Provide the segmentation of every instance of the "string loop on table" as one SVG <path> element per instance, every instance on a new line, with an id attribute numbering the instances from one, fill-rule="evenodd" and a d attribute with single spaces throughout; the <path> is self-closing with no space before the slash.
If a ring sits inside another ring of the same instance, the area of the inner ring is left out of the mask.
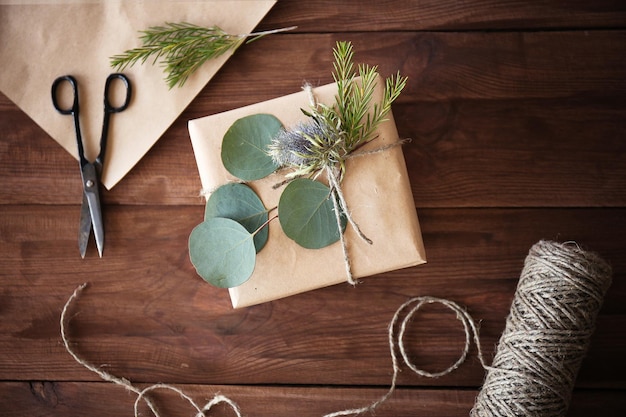
<path id="1" fill-rule="evenodd" d="M 390 388 L 386 394 L 376 401 L 364 407 L 339 411 L 325 415 L 324 417 L 333 417 L 358 414 L 373 410 L 387 400 L 392 394 L 396 388 L 397 378 L 400 371 L 399 358 L 395 350 L 399 350 L 403 362 L 414 372 L 422 376 L 435 378 L 448 374 L 456 369 L 466 358 L 469 351 L 472 338 L 477 346 L 479 361 L 486 367 L 483 358 L 478 336 L 478 329 L 472 318 L 464 309 L 454 302 L 436 297 L 425 296 L 412 298 L 400 306 L 393 316 L 388 328 L 388 337 L 393 369 L 393 375 Z M 404 342 L 404 338 L 410 321 L 418 310 L 425 304 L 439 303 L 455 312 L 457 318 L 463 325 L 465 336 L 465 343 L 463 351 L 458 360 L 449 367 L 439 372 L 429 372 L 417 367 L 410 359 Z M 168 390 L 176 392 L 196 410 L 196 417 L 204 417 L 213 406 L 222 403 L 227 404 L 235 413 L 237 417 L 243 417 L 237 403 L 225 396 L 218 394 L 202 407 L 180 389 L 168 384 L 154 384 L 142 389 L 137 388 L 128 380 L 111 374 L 91 364 L 77 355 L 72 348 L 68 339 L 66 330 L 69 320 L 67 316 L 70 306 L 87 284 L 78 286 L 64 306 L 60 317 L 61 334 L 64 345 L 69 354 L 81 365 L 100 376 L 104 380 L 121 386 L 137 395 L 134 405 L 134 416 L 139 417 L 139 404 L 144 401 L 156 417 L 160 417 L 159 411 L 147 395 L 155 390 Z M 396 328 L 400 319 L 405 310 L 409 310 L 399 324 L 399 332 L 396 336 Z"/>
<path id="2" fill-rule="evenodd" d="M 333 417 L 355 415 L 372 411 L 386 401 L 395 391 L 398 375 L 401 370 L 398 356 L 395 350 L 399 350 L 403 363 L 416 374 L 426 377 L 435 378 L 449 374 L 459 367 L 465 360 L 469 352 L 472 339 L 476 345 L 478 351 L 477 355 L 483 367 L 487 368 L 483 356 L 478 334 L 478 329 L 472 317 L 458 304 L 449 300 L 428 296 L 422 296 L 409 299 L 397 309 L 388 327 L 388 339 L 393 370 L 392 383 L 386 394 L 369 405 L 361 408 L 348 409 L 327 414 L 323 417 Z M 409 357 L 404 340 L 410 322 L 413 317 L 424 305 L 437 303 L 443 305 L 456 313 L 456 317 L 463 325 L 465 336 L 465 342 L 463 351 L 457 361 L 444 370 L 437 372 L 430 372 L 417 367 Z M 399 331 L 396 336 L 396 331 L 400 317 L 404 314 L 399 326 Z"/>

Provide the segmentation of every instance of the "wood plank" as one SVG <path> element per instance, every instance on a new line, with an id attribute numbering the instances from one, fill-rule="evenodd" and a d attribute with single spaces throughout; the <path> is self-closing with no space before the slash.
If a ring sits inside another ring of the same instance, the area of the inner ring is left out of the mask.
<path id="1" fill-rule="evenodd" d="M 243 415 L 258 417 L 281 417 L 285 416 L 318 417 L 328 413 L 369 404 L 385 393 L 385 388 L 297 387 L 256 387 L 201 385 L 177 385 L 201 407 L 217 393 L 224 395 L 237 403 Z M 135 396 L 112 384 L 101 383 L 47 382 L 1 382 L 0 387 L 0 402 L 4 404 L 1 413 L 2 417 L 14 417 L 28 415 L 69 417 L 91 415 L 118 417 L 132 414 Z M 376 409 L 376 415 L 382 417 L 459 417 L 468 415 L 478 391 L 453 389 L 411 389 L 401 388 L 396 390 L 389 400 Z M 623 391 L 575 390 L 567 417 L 587 417 L 602 408 L 605 417 L 622 417 L 626 411 L 626 404 L 623 400 Z M 172 393 L 157 391 L 153 398 L 163 416 L 194 416 L 194 410 L 186 401 Z M 215 415 L 234 415 L 225 405 L 214 407 Z M 140 410 L 145 415 L 151 415 L 144 405 Z"/>
<path id="2" fill-rule="evenodd" d="M 386 385 L 391 380 L 386 328 L 395 310 L 412 296 L 428 295 L 451 299 L 465 306 L 481 324 L 481 339 L 489 358 L 501 333 L 526 253 L 532 244 L 543 237 L 575 241 L 599 252 L 614 264 L 615 278 L 599 320 L 597 333 L 579 379 L 580 387 L 626 387 L 626 364 L 622 359 L 626 340 L 615 337 L 615 329 L 626 328 L 626 308 L 622 301 L 626 295 L 626 257 L 624 253 L 624 209 L 478 209 L 422 210 L 420 214 L 429 264 L 368 278 L 356 288 L 339 285 L 246 309 L 232 310 L 226 291 L 212 287 L 197 277 L 187 257 L 186 242 L 190 230 L 202 217 L 202 207 L 108 206 L 106 221 L 107 241 L 104 258 L 99 260 L 93 246 L 82 261 L 76 252 L 74 206 L 6 206 L 0 206 L 0 314 L 6 319 L 0 320 L 0 380 L 93 380 L 98 378 L 74 362 L 60 343 L 58 323 L 62 305 L 79 283 L 92 283 L 75 306 L 70 335 L 79 353 L 96 364 L 108 364 L 107 370 L 136 381 L 164 381 L 180 383 L 261 384 L 323 384 Z M 435 307 L 415 329 L 417 362 L 433 370 L 446 368 L 459 354 L 463 341 L 461 329 L 451 312 Z M 404 371 L 400 378 L 401 385 L 480 386 L 484 373 L 472 352 L 471 359 L 453 374 L 431 381 Z"/>
<path id="3" fill-rule="evenodd" d="M 549 103 L 544 100 L 417 102 L 395 106 L 394 113 L 401 136 L 412 138 L 412 142 L 403 146 L 417 207 L 489 206 L 493 207 L 554 206 L 621 207 L 626 201 L 626 143 L 621 139 L 626 131 L 626 104 L 612 99 L 593 100 L 555 100 Z M 26 134 L 23 139 L 6 137 L 6 145 L 11 149 L 2 165 L 3 184 L 1 202 L 6 203 L 28 202 L 33 203 L 75 203 L 81 191 L 75 161 L 47 137 Z M 115 190 L 103 193 L 104 200 L 110 204 L 148 204 L 152 202 L 168 203 L 204 204 L 199 195 L 201 186 L 189 140 L 184 131 L 177 129 L 164 137 Z"/>
<path id="4" fill-rule="evenodd" d="M 302 34 L 287 34 L 266 38 L 242 48 L 227 62 L 224 68 L 193 102 L 185 113 L 192 117 L 202 117 L 197 111 L 221 111 L 299 91 L 304 80 L 316 85 L 332 82 L 332 49 L 338 40 L 349 40 L 354 44 L 355 61 L 378 66 L 380 73 L 386 76 L 399 71 L 411 78 L 399 102 L 454 99 L 590 98 L 623 94 L 626 89 L 624 82 L 626 71 L 624 67 L 625 32 L 621 30 L 583 32 L 571 31 L 549 32 L 483 32 L 441 33 L 433 32 Z"/>
<path id="5" fill-rule="evenodd" d="M 626 132 L 626 104 L 617 98 L 599 99 L 573 98 L 560 100 L 546 100 L 540 99 L 435 101 L 395 106 L 394 113 L 401 136 L 411 138 L 411 143 L 403 146 L 416 206 L 423 207 L 623 207 L 626 202 L 626 143 L 623 139 Z"/>
<path id="6" fill-rule="evenodd" d="M 79 283 L 90 282 L 71 310 L 69 336 L 76 353 L 107 371 L 141 385 L 162 382 L 178 385 L 202 404 L 218 391 L 240 403 L 244 416 L 314 416 L 371 403 L 387 391 L 392 373 L 386 329 L 395 310 L 410 297 L 428 295 L 457 301 L 480 323 L 481 341 L 489 363 L 503 329 L 528 248 L 539 239 L 571 240 L 598 252 L 614 266 L 614 280 L 602 307 L 590 348 L 579 373 L 569 416 L 625 416 L 626 368 L 626 249 L 626 26 L 626 7 L 612 0 L 524 1 L 445 0 L 336 2 L 312 0 L 305 3 L 280 0 L 257 29 L 299 25 L 295 31 L 270 36 L 240 48 L 125 179 L 103 197 L 107 238 L 104 258 L 100 260 L 92 243 L 84 261 L 77 255 L 76 230 L 80 189 L 76 162 L 0 92 L 0 372 L 0 416 L 132 416 L 133 394 L 100 378 L 74 361 L 62 345 L 58 320 L 64 303 Z M 226 290 L 211 287 L 197 276 L 187 256 L 188 233 L 202 219 L 203 203 L 186 121 L 299 91 L 304 80 L 319 85 L 331 82 L 332 50 L 337 40 L 352 40 L 358 62 L 378 64 L 382 76 L 401 71 L 410 81 L 393 110 L 401 137 L 413 138 L 404 149 L 427 252 L 428 264 L 368 277 L 356 287 L 343 284 L 244 309 L 232 310 Z M 467 416 L 485 374 L 472 347 L 467 361 L 451 374 L 437 379 L 418 377 L 403 365 L 398 389 L 376 416 Z M 410 324 L 406 341 L 415 364 L 430 371 L 445 369 L 459 356 L 464 342 L 462 328 L 453 313 L 438 304 L 421 309 Z M 196 414 L 177 394 L 160 392 L 157 399 L 163 416 Z M 210 415 L 235 415 L 223 407 Z"/>
<path id="7" fill-rule="evenodd" d="M 384 389 L 366 389 L 299 387 L 254 387 L 186 385 L 181 388 L 197 402 L 202 405 L 218 392 L 236 401 L 244 415 L 265 416 L 317 416 L 351 407 L 367 405 L 385 393 Z M 86 413 L 108 416 L 131 415 L 135 398 L 120 388 L 105 383 L 44 383 L 2 383 L 0 389 L 20 404 L 20 408 L 7 404 L 2 416 L 22 415 L 26 412 L 33 415 L 60 416 L 82 416 Z M 466 415 L 473 404 L 476 391 L 432 390 L 423 391 L 399 389 L 390 400 L 377 410 L 376 414 L 382 416 L 420 415 L 437 416 Z M 164 416 L 175 415 L 181 416 L 194 415 L 193 410 L 184 400 L 168 393 L 160 392 L 155 397 Z M 224 407 L 217 407 L 215 415 L 235 415 Z"/>
<path id="8" fill-rule="evenodd" d="M 566 2 L 551 0 L 538 2 L 510 1 L 455 0 L 389 1 L 371 0 L 359 1 L 358 6 L 349 2 L 330 2 L 319 0 L 308 1 L 302 4 L 285 0 L 280 0 L 261 23 L 260 28 L 269 29 L 291 25 L 297 25 L 299 31 L 314 32 L 373 31 L 460 30 L 521 30 L 534 29 L 575 28 L 585 29 L 603 27 L 622 27 L 626 17 L 623 6 L 618 2 L 607 0 L 594 1 L 593 4 L 580 0 L 570 0 Z"/>
<path id="9" fill-rule="evenodd" d="M 543 33 L 482 33 L 454 34 L 446 33 L 352 34 L 359 61 L 381 64 L 381 72 L 389 73 L 398 68 L 410 76 L 409 86 L 394 109 L 400 134 L 412 138 L 407 155 L 417 207 L 489 206 L 623 206 L 625 199 L 626 146 L 621 139 L 626 132 L 626 109 L 622 98 L 626 90 L 626 66 L 624 48 L 625 32 L 599 31 L 586 34 L 575 32 Z M 139 164 L 115 189 L 104 195 L 106 204 L 203 204 L 198 195 L 201 186 L 186 127 L 187 120 L 295 92 L 305 78 L 319 84 L 330 82 L 331 48 L 338 35 L 295 35 L 261 39 L 258 48 L 242 48 L 208 87 L 194 101 Z M 75 161 L 1 94 L 0 130 L 7 133 L 0 138 L 0 182 L 0 203 L 76 204 L 81 191 Z M 302 45 L 310 50 L 301 60 L 299 56 Z"/>

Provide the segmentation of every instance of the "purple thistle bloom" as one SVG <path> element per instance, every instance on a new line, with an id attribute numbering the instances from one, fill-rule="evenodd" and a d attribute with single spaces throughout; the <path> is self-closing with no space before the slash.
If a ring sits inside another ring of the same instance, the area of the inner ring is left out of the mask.
<path id="1" fill-rule="evenodd" d="M 321 169 L 325 166 L 336 163 L 341 155 L 342 149 L 342 133 L 324 119 L 313 116 L 306 122 L 300 122 L 294 128 L 282 130 L 273 140 L 269 150 L 270 155 L 279 166 L 297 168 L 300 174 L 307 174 Z"/>

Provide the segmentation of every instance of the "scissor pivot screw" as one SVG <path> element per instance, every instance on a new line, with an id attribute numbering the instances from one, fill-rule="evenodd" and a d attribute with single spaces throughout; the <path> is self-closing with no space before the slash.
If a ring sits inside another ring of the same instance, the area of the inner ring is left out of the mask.
<path id="1" fill-rule="evenodd" d="M 88 187 L 92 187 L 94 186 L 94 182 L 92 180 L 88 180 L 85 182 L 85 186 Z"/>

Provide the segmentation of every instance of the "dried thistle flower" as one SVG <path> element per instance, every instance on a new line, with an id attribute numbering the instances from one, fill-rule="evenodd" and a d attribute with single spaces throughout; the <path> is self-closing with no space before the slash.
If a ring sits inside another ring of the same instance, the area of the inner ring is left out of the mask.
<path id="1" fill-rule="evenodd" d="M 320 119 L 319 115 L 303 112 L 310 118 L 306 121 L 298 123 L 294 128 L 282 130 L 273 140 L 269 148 L 269 153 L 277 165 L 296 168 L 294 172 L 290 173 L 288 177 L 306 176 L 321 171 L 325 166 L 340 163 L 343 159 L 343 137 L 344 132 L 340 130 L 339 126 L 328 123 L 328 120 Z"/>

